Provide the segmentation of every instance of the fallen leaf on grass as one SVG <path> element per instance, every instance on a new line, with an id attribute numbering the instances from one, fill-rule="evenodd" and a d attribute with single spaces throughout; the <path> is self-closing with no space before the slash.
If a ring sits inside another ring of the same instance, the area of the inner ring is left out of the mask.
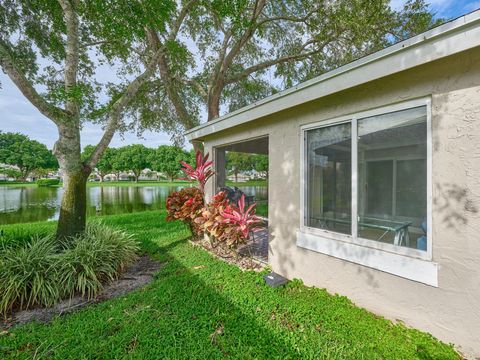
<path id="1" fill-rule="evenodd" d="M 218 337 L 216 336 L 222 335 L 224 331 L 224 326 L 222 323 L 210 336 L 211 343 L 215 345 L 217 344 L 216 338 Z"/>
<path id="2" fill-rule="evenodd" d="M 194 270 L 206 268 L 206 266 L 204 265 L 198 265 L 200 266 L 195 266 L 191 268 L 194 269 Z"/>

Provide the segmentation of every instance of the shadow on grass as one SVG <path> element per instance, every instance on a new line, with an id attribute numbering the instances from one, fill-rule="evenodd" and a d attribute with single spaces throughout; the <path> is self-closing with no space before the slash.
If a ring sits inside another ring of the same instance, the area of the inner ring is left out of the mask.
<path id="1" fill-rule="evenodd" d="M 87 358 L 140 358 L 145 359 L 168 358 L 174 359 L 239 357 L 243 358 L 290 357 L 296 352 L 276 334 L 260 324 L 255 317 L 241 309 L 219 293 L 217 285 L 207 285 L 199 273 L 216 263 L 204 250 L 190 248 L 186 251 L 188 237 L 183 230 L 177 233 L 177 239 L 161 243 L 152 241 L 152 236 L 158 237 L 158 231 L 147 229 L 138 233 L 143 249 L 165 264 L 152 284 L 128 295 L 102 303 L 63 317 L 59 317 L 49 324 L 29 324 L 19 327 L 11 334 L 0 337 L 0 358 L 56 358 L 61 359 L 82 357 Z M 185 267 L 185 260 L 199 262 L 195 267 Z M 219 273 L 213 272 L 214 278 Z"/>
<path id="2" fill-rule="evenodd" d="M 203 249 L 187 244 L 189 233 L 182 224 L 164 222 L 164 212 L 114 216 L 105 218 L 105 222 L 133 233 L 141 243 L 142 249 L 164 265 L 151 284 L 127 295 L 90 307 L 73 314 L 57 318 L 49 324 L 28 324 L 0 336 L 0 358 L 108 359 L 119 358 L 146 359 L 199 359 L 232 358 L 236 359 L 309 358 L 335 358 L 339 359 L 376 358 L 400 359 L 421 358 L 457 358 L 449 346 L 441 344 L 427 334 L 395 325 L 364 310 L 356 307 L 344 297 L 330 295 L 324 290 L 304 287 L 296 280 L 283 289 L 273 289 L 265 286 L 259 273 L 243 272 L 238 268 L 215 259 Z"/>

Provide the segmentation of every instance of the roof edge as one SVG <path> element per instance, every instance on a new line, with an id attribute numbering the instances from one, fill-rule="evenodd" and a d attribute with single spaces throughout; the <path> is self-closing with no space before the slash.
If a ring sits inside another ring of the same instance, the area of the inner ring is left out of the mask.
<path id="1" fill-rule="evenodd" d="M 185 132 L 185 135 L 189 141 L 201 139 L 202 137 L 227 128 L 251 121 L 284 110 L 284 107 L 278 107 L 252 115 L 249 119 L 238 119 L 231 124 L 221 124 L 235 119 L 259 107 L 263 107 L 272 102 L 277 102 L 289 96 L 306 90 L 316 85 L 327 82 L 353 71 L 360 71 L 367 66 L 395 55 L 410 51 L 415 48 L 441 39 L 467 30 L 480 22 L 480 10 L 476 10 L 425 32 L 390 46 L 304 82 L 246 106 L 208 122 L 202 124 Z M 388 69 L 388 73 L 375 77 L 364 78 L 363 83 L 380 78 L 442 58 L 480 45 L 480 26 L 478 27 L 478 40 L 471 43 L 463 42 L 461 46 L 452 47 L 437 54 L 428 54 L 423 59 L 417 54 L 417 63 L 411 66 L 402 66 Z M 301 101 L 292 103 L 292 107 L 345 90 L 358 85 L 358 83 L 352 83 L 331 92 L 320 94 L 314 98 L 305 98 Z"/>

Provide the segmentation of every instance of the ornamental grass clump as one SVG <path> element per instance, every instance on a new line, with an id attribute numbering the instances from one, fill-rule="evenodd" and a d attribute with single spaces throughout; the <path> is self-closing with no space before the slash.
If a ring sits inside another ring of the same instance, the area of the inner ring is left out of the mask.
<path id="1" fill-rule="evenodd" d="M 105 283 L 114 279 L 130 264 L 136 260 L 139 246 L 136 240 L 131 236 L 122 231 L 110 228 L 99 222 L 94 222 L 87 225 L 85 233 L 60 244 L 54 240 L 53 234 L 42 237 L 32 237 L 29 241 L 1 243 L 0 254 L 0 313 L 5 315 L 13 310 L 31 308 L 37 306 L 51 306 L 63 299 L 77 295 L 91 299 L 97 295 Z"/>
<path id="2" fill-rule="evenodd" d="M 15 307 L 22 308 L 28 308 L 39 305 L 50 306 L 54 304 L 60 299 L 61 291 L 58 280 L 59 269 L 56 256 L 57 250 L 52 236 L 41 237 L 34 237 L 28 242 L 19 246 L 2 243 L 0 250 L 0 313 L 5 314 L 10 311 Z"/>

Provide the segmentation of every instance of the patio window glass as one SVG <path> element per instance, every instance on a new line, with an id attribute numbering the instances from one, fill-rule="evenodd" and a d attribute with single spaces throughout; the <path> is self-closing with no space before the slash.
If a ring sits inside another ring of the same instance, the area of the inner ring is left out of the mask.
<path id="1" fill-rule="evenodd" d="M 308 166 L 308 184 L 307 188 L 308 194 L 308 213 L 307 222 L 310 227 L 326 229 L 345 234 L 351 234 L 351 124 L 344 124 L 321 128 L 308 131 L 307 136 Z"/>
<path id="2" fill-rule="evenodd" d="M 353 115 L 340 123 L 305 130 L 305 160 L 304 225 L 310 228 L 320 229 L 329 233 L 333 233 L 332 238 L 354 242 L 364 245 L 399 251 L 400 247 L 407 253 L 423 254 L 427 247 L 427 106 L 418 106 L 404 110 L 389 112 L 368 112 L 379 115 L 365 117 Z"/>
<path id="3" fill-rule="evenodd" d="M 426 106 L 375 116 L 358 120 L 358 177 L 358 237 L 393 244 L 399 246 L 406 246 L 425 250 L 426 242 L 419 238 L 426 235 L 421 225 L 426 221 L 427 211 L 427 129 Z"/>

